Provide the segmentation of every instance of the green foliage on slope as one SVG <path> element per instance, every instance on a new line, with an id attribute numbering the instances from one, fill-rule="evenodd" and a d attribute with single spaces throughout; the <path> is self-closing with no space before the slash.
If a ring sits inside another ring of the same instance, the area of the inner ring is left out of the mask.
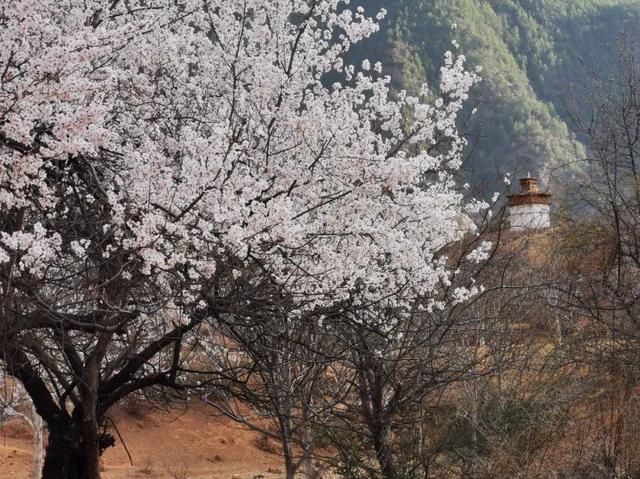
<path id="1" fill-rule="evenodd" d="M 383 61 L 388 72 L 393 74 L 396 89 L 416 90 L 425 80 L 436 83 L 444 51 L 453 49 L 452 41 L 456 39 L 471 65 L 482 65 L 484 82 L 476 94 L 479 100 L 478 113 L 468 126 L 471 144 L 468 165 L 472 182 L 490 181 L 507 171 L 552 171 L 554 166 L 583 155 L 584 148 L 575 141 L 571 131 L 571 114 L 580 104 L 580 98 L 588 94 L 588 71 L 608 69 L 614 56 L 620 32 L 637 28 L 640 11 L 640 3 L 636 0 L 357 0 L 369 13 L 383 7 L 389 10 L 381 32 L 355 52 L 351 60 L 355 63 L 364 58 Z"/>

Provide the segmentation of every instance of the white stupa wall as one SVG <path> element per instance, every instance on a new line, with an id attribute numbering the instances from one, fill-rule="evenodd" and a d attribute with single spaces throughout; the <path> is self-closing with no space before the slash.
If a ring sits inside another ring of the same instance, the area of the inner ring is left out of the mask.
<path id="1" fill-rule="evenodd" d="M 542 229 L 551 227 L 550 216 L 550 206 L 546 204 L 524 204 L 526 205 L 511 206 L 509 213 L 510 227 L 513 229 Z"/>

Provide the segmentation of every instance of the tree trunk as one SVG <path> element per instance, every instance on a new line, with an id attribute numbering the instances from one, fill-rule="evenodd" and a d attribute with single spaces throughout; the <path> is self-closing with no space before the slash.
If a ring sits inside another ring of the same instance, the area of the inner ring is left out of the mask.
<path id="1" fill-rule="evenodd" d="M 285 479 L 295 479 L 295 476 L 297 468 L 295 459 L 295 455 L 290 431 L 292 430 L 288 427 L 284 427 L 283 430 L 284 433 L 282 439 L 283 453 L 285 464 Z"/>
<path id="2" fill-rule="evenodd" d="M 390 425 L 385 423 L 376 426 L 373 432 L 373 439 L 377 457 L 380 467 L 382 475 L 385 479 L 397 479 L 397 473 L 393 457 L 392 449 L 390 443 Z"/>
<path id="3" fill-rule="evenodd" d="M 100 432 L 99 423 L 97 417 L 97 374 L 89 377 L 89 383 L 86 389 L 82 411 L 82 423 L 81 427 L 83 460 L 84 466 L 84 474 L 83 479 L 100 479 L 100 456 L 101 452 L 100 441 Z"/>
<path id="4" fill-rule="evenodd" d="M 392 415 L 388 405 L 385 405 L 385 383 L 386 379 L 380 364 L 366 358 L 361 364 L 358 371 L 362 412 L 369 430 L 382 476 L 386 479 L 398 479 L 391 443 L 391 419 Z"/>
<path id="5" fill-rule="evenodd" d="M 100 457 L 102 449 L 100 441 L 101 437 L 98 415 L 98 395 L 100 372 L 100 360 L 104 355 L 110 336 L 109 334 L 104 334 L 99 337 L 96 347 L 89 356 L 86 362 L 83 378 L 83 384 L 81 388 L 82 402 L 81 414 L 82 420 L 80 430 L 82 438 L 83 468 L 83 479 L 100 479 Z"/>
<path id="6" fill-rule="evenodd" d="M 42 473 L 42 479 L 100 479 L 99 461 L 102 451 L 113 444 L 111 436 L 101 437 L 97 424 L 88 424 L 83 420 L 82 425 L 72 422 L 65 427 L 61 426 L 50 429 Z M 104 444 L 100 444 L 102 439 Z"/>
<path id="7" fill-rule="evenodd" d="M 41 479 L 44 461 L 44 427 L 42 418 L 37 413 L 34 406 L 32 404 L 31 419 L 31 424 L 33 432 L 33 457 L 31 479 Z"/>
<path id="8" fill-rule="evenodd" d="M 292 457 L 287 455 L 286 457 L 285 455 L 285 478 L 288 479 L 295 479 L 296 467 L 295 462 Z"/>
<path id="9" fill-rule="evenodd" d="M 100 479 L 100 436 L 99 427 L 94 413 L 88 415 L 84 418 L 82 430 L 83 435 L 84 473 L 83 479 Z"/>
<path id="10" fill-rule="evenodd" d="M 50 428 L 42 473 L 42 479 L 85 479 L 82 473 L 84 468 L 81 444 L 77 434 L 74 434 L 73 429 L 69 427 L 65 432 L 64 428 Z"/>
<path id="11" fill-rule="evenodd" d="M 315 466 L 313 458 L 313 434 L 309 426 L 307 424 L 304 429 L 302 441 L 302 461 L 306 479 L 320 479 L 320 475 Z"/>

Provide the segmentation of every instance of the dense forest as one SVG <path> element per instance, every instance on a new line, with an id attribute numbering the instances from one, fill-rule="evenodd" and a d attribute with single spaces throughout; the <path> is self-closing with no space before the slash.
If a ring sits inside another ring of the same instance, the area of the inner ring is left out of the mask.
<path id="1" fill-rule="evenodd" d="M 576 157 L 584 155 L 584 146 L 574 138 L 572 119 L 588 95 L 591 71 L 600 73 L 612 68 L 618 41 L 623 33 L 635 31 L 640 13 L 640 4 L 635 0 L 394 0 L 358 0 L 369 12 L 384 7 L 388 12 L 380 32 L 370 41 L 362 43 L 352 58 L 354 63 L 366 58 L 381 60 L 398 89 L 414 90 L 426 80 L 435 85 L 444 51 L 455 48 L 454 41 L 472 65 L 483 67 L 483 84 L 476 90 L 477 114 L 467 126 L 470 141 L 466 170 L 475 185 L 501 178 L 503 172 L 534 171 L 546 177 Z"/>

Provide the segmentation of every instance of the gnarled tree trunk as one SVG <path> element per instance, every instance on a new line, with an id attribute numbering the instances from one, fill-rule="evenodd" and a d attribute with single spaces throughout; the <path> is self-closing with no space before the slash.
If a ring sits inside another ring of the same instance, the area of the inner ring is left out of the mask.
<path id="1" fill-rule="evenodd" d="M 101 455 L 106 448 L 114 444 L 113 438 L 109 435 L 100 434 L 97 421 L 94 425 L 78 424 L 74 422 L 65 426 L 49 427 L 49 436 L 45 454 L 42 479 L 100 479 L 99 461 Z"/>
<path id="2" fill-rule="evenodd" d="M 48 443 L 46 447 L 44 463 L 42 474 L 42 479 L 85 479 L 83 475 L 84 465 L 82 450 L 82 442 L 76 428 L 70 425 L 66 428 L 64 425 L 51 427 L 53 426 L 49 425 L 49 430 Z"/>

